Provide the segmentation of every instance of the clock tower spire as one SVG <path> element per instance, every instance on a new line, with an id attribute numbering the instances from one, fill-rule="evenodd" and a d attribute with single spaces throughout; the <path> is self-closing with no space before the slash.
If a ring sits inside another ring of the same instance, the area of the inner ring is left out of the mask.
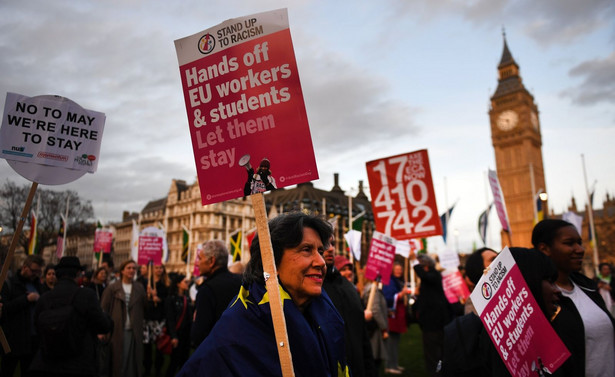
<path id="1" fill-rule="evenodd" d="M 521 78 L 519 66 L 513 57 L 508 46 L 505 33 L 503 30 L 503 51 L 498 67 L 498 84 L 495 92 L 491 98 L 489 114 L 491 129 L 492 143 L 494 148 L 497 173 L 503 193 L 511 228 L 511 237 L 502 234 L 502 245 L 526 247 L 531 247 L 531 233 L 535 220 L 535 209 L 538 191 L 546 192 L 542 152 L 542 140 L 538 115 L 538 109 L 533 96 L 524 86 Z"/>

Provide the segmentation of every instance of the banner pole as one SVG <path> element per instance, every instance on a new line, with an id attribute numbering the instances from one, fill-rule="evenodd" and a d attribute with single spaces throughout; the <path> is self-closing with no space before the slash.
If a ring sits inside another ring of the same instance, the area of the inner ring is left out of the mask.
<path id="1" fill-rule="evenodd" d="M 264 196 L 261 192 L 250 196 L 253 206 L 256 222 L 264 274 L 266 287 L 268 293 L 275 335 L 282 373 L 283 377 L 288 377 L 295 376 L 284 314 L 283 309 L 274 257 L 269 230 Z"/>
<path id="2" fill-rule="evenodd" d="M 7 277 L 9 267 L 12 263 L 15 249 L 25 221 L 30 210 L 31 205 L 38 186 L 38 182 L 32 182 L 32 184 L 23 210 L 12 238 L 6 258 L 2 266 L 0 274 L 0 292 Z M 0 342 L 6 354 L 10 352 L 10 347 L 1 328 L 0 329 Z"/>

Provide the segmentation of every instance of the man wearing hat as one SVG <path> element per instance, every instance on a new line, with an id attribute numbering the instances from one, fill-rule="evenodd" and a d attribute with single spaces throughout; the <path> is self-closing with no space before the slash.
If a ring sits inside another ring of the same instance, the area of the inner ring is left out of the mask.
<path id="1" fill-rule="evenodd" d="M 70 354 L 57 355 L 57 350 L 49 350 L 49 345 L 45 346 L 45 340 L 41 340 L 41 345 L 38 350 L 31 365 L 30 370 L 32 376 L 95 376 L 97 372 L 96 341 L 97 334 L 105 334 L 110 332 L 113 324 L 109 316 L 102 311 L 94 291 L 89 289 L 81 288 L 77 285 L 77 277 L 82 268 L 79 259 L 73 256 L 62 257 L 56 268 L 56 273 L 58 280 L 54 289 L 42 295 L 37 303 L 34 314 L 34 324 L 41 331 L 39 319 L 42 313 L 47 310 L 72 304 L 74 312 L 71 323 L 71 337 L 77 339 L 80 351 Z"/>

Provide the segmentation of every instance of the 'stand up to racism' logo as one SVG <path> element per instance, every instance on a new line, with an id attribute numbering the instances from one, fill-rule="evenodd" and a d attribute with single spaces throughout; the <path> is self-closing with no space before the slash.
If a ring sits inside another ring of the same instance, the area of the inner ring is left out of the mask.
<path id="1" fill-rule="evenodd" d="M 482 285 L 481 289 L 482 295 L 485 299 L 490 299 L 492 295 L 492 289 L 490 285 L 486 282 Z"/>
<path id="2" fill-rule="evenodd" d="M 201 53 L 206 55 L 212 52 L 215 46 L 215 40 L 213 36 L 211 34 L 207 33 L 200 38 L 198 42 L 198 48 Z"/>

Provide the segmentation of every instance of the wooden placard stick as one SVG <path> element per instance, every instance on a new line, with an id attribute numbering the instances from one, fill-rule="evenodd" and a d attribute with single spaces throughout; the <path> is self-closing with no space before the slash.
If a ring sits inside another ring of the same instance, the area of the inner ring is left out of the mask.
<path id="1" fill-rule="evenodd" d="M 264 197 L 263 193 L 258 193 L 250 196 L 254 210 L 265 279 L 265 283 L 268 294 L 278 352 L 283 376 L 288 377 L 295 376 L 285 320 L 279 286 L 275 262 L 268 225 L 268 221 Z"/>
<path id="2" fill-rule="evenodd" d="M 372 311 L 373 304 L 375 297 L 376 292 L 380 281 L 380 277 L 378 276 L 376 280 L 372 282 L 368 298 L 368 302 L 367 305 L 366 310 Z"/>
<path id="3" fill-rule="evenodd" d="M 24 224 L 30 209 L 38 184 L 37 182 L 33 182 L 30 190 L 20 218 L 14 233 L 7 255 L 0 272 L 0 292 L 7 277 L 9 267 L 12 263 L 14 252 Z M 6 354 L 11 351 L 4 333 L 0 327 L 0 342 Z"/>

